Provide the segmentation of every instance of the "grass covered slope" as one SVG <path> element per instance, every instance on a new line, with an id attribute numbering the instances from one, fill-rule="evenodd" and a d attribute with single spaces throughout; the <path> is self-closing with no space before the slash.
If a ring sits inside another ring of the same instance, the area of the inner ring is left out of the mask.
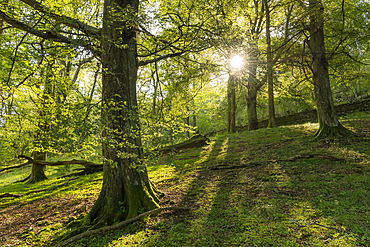
<path id="1" fill-rule="evenodd" d="M 188 211 L 170 211 L 135 223 L 124 229 L 109 232 L 103 236 L 95 236 L 77 241 L 74 246 L 366 246 L 370 239 L 369 213 L 370 195 L 369 191 L 370 123 L 369 114 L 361 118 L 354 117 L 342 120 L 343 125 L 357 133 L 358 138 L 329 142 L 325 141 L 315 142 L 310 141 L 313 134 L 318 128 L 317 124 L 307 124 L 237 133 L 232 135 L 213 136 L 208 146 L 201 148 L 194 148 L 148 160 L 149 175 L 159 189 L 165 193 L 161 206 L 175 205 L 189 207 Z M 0 198 L 0 241 L 2 245 L 13 244 L 28 246 L 46 246 L 69 231 L 65 223 L 82 213 L 89 210 L 99 191 L 101 183 L 99 173 L 72 180 L 65 186 L 54 190 L 27 195 L 19 198 Z M 24 186 L 6 183 L 0 189 L 0 193 L 25 193 Z M 29 189 L 39 189 L 66 182 L 67 178 L 40 183 Z M 13 172 L 0 173 L 0 182 L 10 177 Z M 34 219 L 33 213 L 42 220 Z M 289 160 L 293 156 L 299 158 Z M 312 159 L 309 155 L 316 155 Z"/>

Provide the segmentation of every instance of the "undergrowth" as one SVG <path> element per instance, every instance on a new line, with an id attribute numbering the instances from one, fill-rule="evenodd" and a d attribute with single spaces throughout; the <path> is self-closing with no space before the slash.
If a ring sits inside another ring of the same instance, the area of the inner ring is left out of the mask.
<path id="1" fill-rule="evenodd" d="M 175 205 L 189 207 L 189 211 L 166 212 L 154 217 L 137 222 L 123 229 L 109 232 L 102 236 L 94 236 L 77 241 L 73 246 L 366 246 L 370 240 L 369 213 L 370 194 L 369 190 L 370 122 L 368 118 L 347 118 L 341 123 L 356 133 L 358 137 L 349 139 L 312 141 L 312 135 L 318 128 L 317 124 L 307 124 L 220 135 L 213 137 L 208 145 L 202 148 L 190 149 L 147 160 L 149 174 L 153 182 L 166 195 L 162 198 L 161 206 Z M 2 245 L 33 246 L 47 246 L 67 234 L 69 230 L 66 225 L 91 208 L 100 190 L 102 173 L 97 173 L 69 181 L 67 185 L 54 190 L 31 194 L 18 198 L 0 198 L 0 241 Z M 6 193 L 21 194 L 27 191 L 45 188 L 64 183 L 68 178 L 58 179 L 56 175 L 59 171 L 49 172 L 49 180 L 33 185 L 13 182 L 29 173 L 29 168 L 0 173 L 0 194 Z M 318 158 L 304 158 L 293 161 L 280 161 L 295 156 L 308 154 L 323 154 Z M 344 159 L 336 161 L 325 158 L 325 156 Z"/>

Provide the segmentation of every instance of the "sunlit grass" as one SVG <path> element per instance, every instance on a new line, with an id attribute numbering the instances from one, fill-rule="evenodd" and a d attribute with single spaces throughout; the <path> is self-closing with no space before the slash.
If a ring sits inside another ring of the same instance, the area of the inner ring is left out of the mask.
<path id="1" fill-rule="evenodd" d="M 177 195 L 168 199 L 176 205 L 189 207 L 190 211 L 186 213 L 169 213 L 136 223 L 124 229 L 109 232 L 100 237 L 94 236 L 82 240 L 71 246 L 366 246 L 370 236 L 369 226 L 370 218 L 368 210 L 370 202 L 369 183 L 369 137 L 363 134 L 361 138 L 313 142 L 312 135 L 318 128 L 317 124 L 308 124 L 289 126 L 236 133 L 231 135 L 224 134 L 213 137 L 209 145 L 203 148 L 194 148 L 147 160 L 149 176 L 159 189 Z M 54 191 L 48 191 L 15 199 L 0 200 L 0 209 L 16 205 L 24 206 L 28 203 L 47 198 L 62 198 L 67 195 L 77 201 L 97 196 L 100 190 L 102 173 L 81 177 Z M 5 173 L 0 174 L 0 182 L 8 184 L 0 188 L 0 192 L 23 193 L 30 190 L 61 184 L 69 178 L 56 179 L 57 171 L 50 170 L 49 175 L 51 179 L 34 185 L 12 184 L 19 177 L 25 177 L 29 171 L 26 167 L 23 172 Z M 61 221 L 48 224 L 40 234 L 37 230 L 25 233 L 20 246 L 45 245 L 66 231 Z M 303 159 L 292 162 L 277 161 L 301 154 L 315 154 L 324 154 L 346 159 L 345 161 L 334 161 L 319 158 Z M 257 165 L 240 169 L 209 170 L 217 166 L 246 165 L 252 162 Z M 358 132 L 362 127 L 361 123 L 365 118 L 345 121 L 345 126 L 353 126 Z M 47 206 L 42 206 L 39 210 L 45 210 Z M 7 215 L 6 221 L 13 219 Z"/>

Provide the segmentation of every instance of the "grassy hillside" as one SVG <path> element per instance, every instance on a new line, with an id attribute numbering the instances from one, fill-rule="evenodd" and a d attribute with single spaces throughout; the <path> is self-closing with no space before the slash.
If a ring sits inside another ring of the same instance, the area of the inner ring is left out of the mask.
<path id="1" fill-rule="evenodd" d="M 147 160 L 149 175 L 156 185 L 166 195 L 162 198 L 161 206 L 184 206 L 190 210 L 165 212 L 135 223 L 124 229 L 109 232 L 103 236 L 94 236 L 80 240 L 72 246 L 366 246 L 370 239 L 370 216 L 369 212 L 370 198 L 369 188 L 370 126 L 370 114 L 352 115 L 342 119 L 342 123 L 356 133 L 358 137 L 344 140 L 312 142 L 311 137 L 317 128 L 317 124 L 304 124 L 225 135 L 213 136 L 208 146 L 186 150 Z M 31 190 L 50 188 L 50 190 L 30 194 L 17 198 L 0 198 L 0 242 L 2 246 L 47 246 L 64 236 L 73 227 L 67 223 L 88 212 L 98 195 L 101 185 L 102 172 L 77 178 L 56 178 L 67 171 L 50 168 L 47 174 L 52 179 L 35 185 L 16 184 L 12 182 L 27 175 L 31 167 L 26 167 L 18 170 L 0 173 L 0 193 L 23 194 Z"/>

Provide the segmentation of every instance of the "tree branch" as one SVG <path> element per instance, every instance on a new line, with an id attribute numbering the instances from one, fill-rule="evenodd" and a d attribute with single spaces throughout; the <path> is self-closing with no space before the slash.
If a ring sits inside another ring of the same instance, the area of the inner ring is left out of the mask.
<path id="1" fill-rule="evenodd" d="M 0 18 L 12 26 L 19 29 L 32 34 L 41 38 L 53 41 L 69 44 L 75 44 L 89 48 L 84 40 L 76 39 L 71 39 L 64 36 L 51 31 L 46 31 L 44 32 L 37 29 L 31 27 L 26 24 L 16 20 L 10 17 L 0 10 Z"/>
<path id="2" fill-rule="evenodd" d="M 140 61 L 138 62 L 138 66 L 142 66 L 152 63 L 165 59 L 178 56 L 182 55 L 182 54 L 186 52 L 182 51 L 180 52 L 168 54 L 162 56 L 156 57 L 156 58 L 144 61 Z"/>
<path id="3" fill-rule="evenodd" d="M 47 7 L 43 5 L 37 1 L 31 0 L 20 0 L 23 2 L 28 5 L 34 9 L 39 11 L 62 22 L 66 26 L 80 30 L 87 34 L 95 37 L 100 36 L 101 32 L 101 29 L 88 25 L 76 19 L 67 16 L 61 15 L 54 13 Z"/>
<path id="4" fill-rule="evenodd" d="M 0 171 L 1 172 L 8 170 L 14 169 L 16 168 L 20 168 L 24 166 L 33 163 L 29 161 L 26 161 L 28 162 L 18 165 L 4 168 L 3 167 Z"/>
<path id="5" fill-rule="evenodd" d="M 51 162 L 40 160 L 35 160 L 28 156 L 23 155 L 19 155 L 18 158 L 22 158 L 26 159 L 31 163 L 41 165 L 54 166 L 69 165 L 73 164 L 77 164 L 90 167 L 102 167 L 102 164 L 98 164 L 91 162 L 83 160 L 79 160 L 61 161 Z"/>

